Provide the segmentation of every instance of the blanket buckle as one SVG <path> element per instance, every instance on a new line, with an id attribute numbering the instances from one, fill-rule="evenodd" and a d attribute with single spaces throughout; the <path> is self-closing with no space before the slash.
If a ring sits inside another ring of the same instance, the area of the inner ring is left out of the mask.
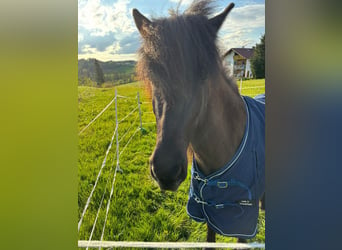
<path id="1" fill-rule="evenodd" d="M 228 186 L 228 182 L 224 182 L 226 181 L 222 182 L 218 181 L 217 183 L 217 187 L 220 188 L 227 188 Z"/>
<path id="2" fill-rule="evenodd" d="M 205 183 L 207 183 L 208 180 L 206 179 L 199 178 L 201 177 L 197 174 L 194 176 L 194 179 L 201 181 Z"/>
<path id="3" fill-rule="evenodd" d="M 208 203 L 199 199 L 196 195 L 194 198 L 194 199 L 197 203 L 201 204 L 208 205 Z"/>

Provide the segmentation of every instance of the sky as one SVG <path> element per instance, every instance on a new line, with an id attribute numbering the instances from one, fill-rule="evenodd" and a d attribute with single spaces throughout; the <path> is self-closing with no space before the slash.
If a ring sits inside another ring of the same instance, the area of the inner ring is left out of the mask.
<path id="1" fill-rule="evenodd" d="M 164 17 L 168 15 L 168 9 L 177 7 L 179 0 L 78 0 L 78 59 L 95 58 L 102 61 L 112 61 L 137 60 L 136 53 L 140 45 L 141 39 L 133 20 L 132 14 L 132 9 L 136 8 L 148 18 Z M 220 30 L 218 35 L 219 39 L 218 42 L 220 49 L 224 52 L 231 48 L 242 47 L 249 48 L 260 42 L 260 38 L 265 32 L 265 0 L 235 0 L 235 6 L 226 19 Z M 217 13 L 221 12 L 231 1 L 216 0 L 215 4 Z M 186 9 L 193 0 L 183 0 L 180 6 L 180 10 Z"/>

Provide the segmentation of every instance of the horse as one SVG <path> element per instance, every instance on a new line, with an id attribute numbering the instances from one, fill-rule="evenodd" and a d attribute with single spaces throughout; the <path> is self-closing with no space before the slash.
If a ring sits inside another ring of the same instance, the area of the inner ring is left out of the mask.
<path id="1" fill-rule="evenodd" d="M 235 7 L 232 2 L 220 14 L 210 17 L 213 13 L 212 1 L 195 0 L 185 12 L 170 11 L 170 17 L 149 19 L 134 8 L 132 12 L 135 24 L 142 38 L 142 43 L 138 53 L 137 71 L 140 78 L 150 87 L 153 111 L 156 118 L 157 135 L 155 148 L 150 158 L 150 173 L 162 190 L 176 191 L 187 175 L 188 158 L 187 151 L 190 147 L 193 154 L 192 176 L 187 211 L 190 217 L 198 221 L 207 223 L 207 242 L 215 242 L 216 233 L 228 236 L 237 237 L 239 242 L 255 236 L 259 205 L 259 201 L 264 192 L 264 130 L 264 119 L 263 115 L 264 97 L 257 100 L 240 95 L 235 81 L 228 75 L 216 44 L 218 32 L 228 14 Z M 252 128 L 253 122 L 258 128 Z"/>

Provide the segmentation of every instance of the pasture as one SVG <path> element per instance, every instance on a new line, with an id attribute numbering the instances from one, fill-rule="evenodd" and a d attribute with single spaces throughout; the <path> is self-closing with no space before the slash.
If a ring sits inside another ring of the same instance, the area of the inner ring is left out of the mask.
<path id="1" fill-rule="evenodd" d="M 117 172 L 103 236 L 103 240 L 118 241 L 206 241 L 206 225 L 191 220 L 186 212 L 186 204 L 189 190 L 190 174 L 175 193 L 169 192 L 162 193 L 157 185 L 152 179 L 149 172 L 148 161 L 154 147 L 156 134 L 152 107 L 140 81 L 116 87 L 118 94 L 129 98 L 117 98 L 118 120 L 125 119 L 118 125 L 120 161 L 121 172 Z M 78 181 L 78 220 L 79 220 L 89 195 L 93 187 L 115 128 L 115 108 L 114 103 L 91 125 L 79 136 Z M 100 240 L 104 225 L 107 205 L 109 200 L 116 162 L 115 147 L 116 149 L 115 139 L 113 145 L 109 152 L 106 164 L 99 179 L 87 211 L 84 217 L 79 233 L 79 240 L 88 240 L 91 234 L 95 219 L 96 223 L 92 236 L 92 240 Z M 114 88 L 98 88 L 79 86 L 78 103 L 79 110 L 78 125 L 79 131 L 87 125 L 114 97 Z M 265 91 L 265 87 L 255 88 L 255 86 L 264 86 L 265 80 L 249 80 L 242 83 L 242 94 L 254 96 Z M 259 218 L 259 227 L 257 237 L 249 241 L 265 242 L 265 215 L 262 211 Z M 139 124 L 138 110 L 127 116 L 137 105 L 136 95 L 138 90 L 140 94 L 143 127 L 146 132 L 142 133 L 138 130 Z M 236 239 L 218 236 L 216 242 L 235 242 Z M 188 169 L 190 172 L 191 162 Z"/>

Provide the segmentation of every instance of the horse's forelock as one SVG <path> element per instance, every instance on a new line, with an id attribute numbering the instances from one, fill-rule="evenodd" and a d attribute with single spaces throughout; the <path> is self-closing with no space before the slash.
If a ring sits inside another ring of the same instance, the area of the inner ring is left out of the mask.
<path id="1" fill-rule="evenodd" d="M 196 1 L 182 14 L 173 14 L 168 18 L 153 19 L 148 36 L 144 38 L 142 46 L 139 52 L 140 59 L 138 63 L 139 67 L 138 73 L 141 79 L 159 84 L 167 83 L 188 84 L 189 81 L 198 82 L 208 77 L 208 74 L 214 74 L 219 67 L 220 58 L 216 46 L 215 41 L 216 35 L 211 28 L 208 22 L 208 16 L 212 11 L 211 1 Z M 155 79 L 159 77 L 163 79 Z"/>

